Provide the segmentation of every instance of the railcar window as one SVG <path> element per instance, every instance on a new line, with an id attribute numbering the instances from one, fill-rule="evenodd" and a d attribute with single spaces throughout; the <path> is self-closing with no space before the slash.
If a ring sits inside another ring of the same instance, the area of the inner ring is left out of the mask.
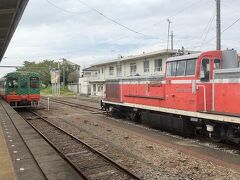
<path id="1" fill-rule="evenodd" d="M 177 66 L 176 76 L 185 76 L 186 62 L 187 61 L 178 61 Z"/>
<path id="2" fill-rule="evenodd" d="M 210 68 L 209 59 L 203 59 L 201 65 L 200 77 L 201 81 L 209 81 L 209 76 Z"/>
<path id="3" fill-rule="evenodd" d="M 195 75 L 196 65 L 196 59 L 190 59 L 192 60 L 187 60 L 186 71 L 186 76 L 193 75 Z"/>
<path id="4" fill-rule="evenodd" d="M 214 62 L 214 69 L 220 69 L 220 60 L 219 59 L 215 59 Z"/>
<path id="5" fill-rule="evenodd" d="M 30 77 L 30 88 L 37 89 L 35 88 L 39 88 L 39 78 L 37 77 Z"/>
<path id="6" fill-rule="evenodd" d="M 168 63 L 167 64 L 167 76 L 175 76 L 176 74 L 176 66 L 177 62 L 170 62 Z"/>
<path id="7" fill-rule="evenodd" d="M 18 88 L 18 79 L 16 78 L 9 78 L 8 81 L 8 87 L 11 88 Z"/>

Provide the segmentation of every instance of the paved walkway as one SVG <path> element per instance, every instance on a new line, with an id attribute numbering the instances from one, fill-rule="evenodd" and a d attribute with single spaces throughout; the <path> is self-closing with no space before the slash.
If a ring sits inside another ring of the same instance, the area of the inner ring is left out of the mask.
<path id="1" fill-rule="evenodd" d="M 16 177 L 13 166 L 12 162 L 5 139 L 5 137 L 3 131 L 3 130 L 7 128 L 5 128 L 6 124 L 6 120 L 3 115 L 4 114 L 0 113 L 0 179 L 7 180 L 15 180 L 16 178 Z M 0 104 L 0 108 L 2 109 L 3 108 Z"/>

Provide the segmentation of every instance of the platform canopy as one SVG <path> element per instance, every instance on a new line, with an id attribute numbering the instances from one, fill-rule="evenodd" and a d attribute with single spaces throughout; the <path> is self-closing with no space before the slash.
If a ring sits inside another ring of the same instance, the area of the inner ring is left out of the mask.
<path id="1" fill-rule="evenodd" d="M 0 0 L 0 62 L 1 62 L 5 52 L 12 37 L 19 22 L 21 18 L 25 8 L 28 2 L 28 0 Z"/>

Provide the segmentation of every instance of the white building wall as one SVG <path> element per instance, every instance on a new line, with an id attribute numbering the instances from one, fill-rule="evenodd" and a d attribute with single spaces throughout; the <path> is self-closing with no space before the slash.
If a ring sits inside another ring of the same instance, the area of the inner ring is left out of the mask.
<path id="1" fill-rule="evenodd" d="M 73 83 L 75 84 L 68 84 L 68 89 L 76 94 L 80 94 L 80 87 L 81 89 L 80 84 Z"/>
<path id="2" fill-rule="evenodd" d="M 80 94 L 88 95 L 88 87 L 89 83 L 88 78 L 82 77 L 79 79 L 79 83 L 80 89 L 79 87 Z"/>
<path id="3" fill-rule="evenodd" d="M 106 79 L 116 78 L 120 77 L 117 73 L 117 66 L 121 64 L 122 69 L 121 76 L 123 77 L 127 77 L 131 76 L 131 63 L 136 63 L 137 67 L 136 73 L 140 76 L 157 75 L 157 74 L 162 75 L 164 75 L 166 65 L 166 61 L 168 57 L 173 55 L 178 51 L 167 52 L 166 50 L 162 50 L 162 51 L 144 54 L 139 55 L 130 57 L 122 58 L 117 59 L 111 62 L 107 62 L 93 66 L 91 67 L 96 68 L 96 73 L 91 75 L 88 80 L 89 84 L 87 84 L 91 86 L 91 95 L 98 96 L 104 96 L 105 94 L 105 83 Z M 155 71 L 155 60 L 157 59 L 162 59 L 162 67 L 161 71 Z M 144 62 L 145 60 L 149 61 L 149 70 L 148 72 L 144 72 Z M 109 69 L 110 65 L 114 67 L 114 71 L 113 75 L 109 75 Z M 86 92 L 86 86 L 84 87 L 81 86 L 81 92 L 87 93 Z M 103 86 L 100 92 L 98 86 Z M 95 91 L 93 90 L 93 86 L 96 86 Z"/>
<path id="4" fill-rule="evenodd" d="M 165 71 L 165 69 L 167 57 L 163 57 L 159 56 L 161 57 L 155 57 L 151 58 L 143 59 L 132 61 L 119 62 L 118 64 L 121 65 L 122 69 L 122 76 L 131 76 L 131 63 L 136 63 L 137 67 L 137 69 L 136 74 L 143 75 L 148 75 L 163 74 Z M 106 79 L 118 77 L 117 74 L 117 62 L 111 64 L 99 66 L 97 67 L 98 69 L 97 80 L 101 80 L 105 81 Z M 162 59 L 162 71 L 155 71 L 155 59 Z M 144 60 L 149 61 L 149 72 L 144 72 Z M 114 68 L 114 74 L 112 75 L 109 74 L 109 70 L 110 66 L 113 66 Z M 103 73 L 102 71 L 103 69 Z"/>

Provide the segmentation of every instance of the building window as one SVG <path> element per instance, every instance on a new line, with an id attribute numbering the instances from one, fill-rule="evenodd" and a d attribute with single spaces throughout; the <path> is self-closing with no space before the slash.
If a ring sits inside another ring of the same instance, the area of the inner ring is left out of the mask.
<path id="1" fill-rule="evenodd" d="M 137 66 L 136 63 L 130 63 L 130 74 L 131 76 L 136 75 L 137 70 Z"/>
<path id="2" fill-rule="evenodd" d="M 97 77 L 97 71 L 95 71 L 90 74 L 94 77 Z"/>
<path id="3" fill-rule="evenodd" d="M 103 92 L 103 86 L 104 85 L 100 84 L 97 86 L 97 90 L 100 94 L 100 92 Z"/>
<path id="4" fill-rule="evenodd" d="M 98 85 L 98 92 L 101 92 L 101 85 Z"/>
<path id="5" fill-rule="evenodd" d="M 115 67 L 111 66 L 109 68 L 109 75 L 114 75 L 114 68 Z"/>
<path id="6" fill-rule="evenodd" d="M 143 65 L 144 67 L 144 72 L 149 72 L 149 61 L 145 60 Z"/>
<path id="7" fill-rule="evenodd" d="M 122 76 L 122 66 L 121 65 L 117 65 L 117 76 Z"/>
<path id="8" fill-rule="evenodd" d="M 156 59 L 154 65 L 155 63 L 155 71 L 159 71 L 158 72 L 162 71 L 162 59 Z"/>
<path id="9" fill-rule="evenodd" d="M 100 69 L 102 70 L 102 75 L 104 72 L 104 68 Z"/>
<path id="10" fill-rule="evenodd" d="M 98 69 L 98 74 L 100 74 L 100 69 Z"/>
<path id="11" fill-rule="evenodd" d="M 96 90 L 96 84 L 93 84 L 93 92 L 95 96 Z"/>

